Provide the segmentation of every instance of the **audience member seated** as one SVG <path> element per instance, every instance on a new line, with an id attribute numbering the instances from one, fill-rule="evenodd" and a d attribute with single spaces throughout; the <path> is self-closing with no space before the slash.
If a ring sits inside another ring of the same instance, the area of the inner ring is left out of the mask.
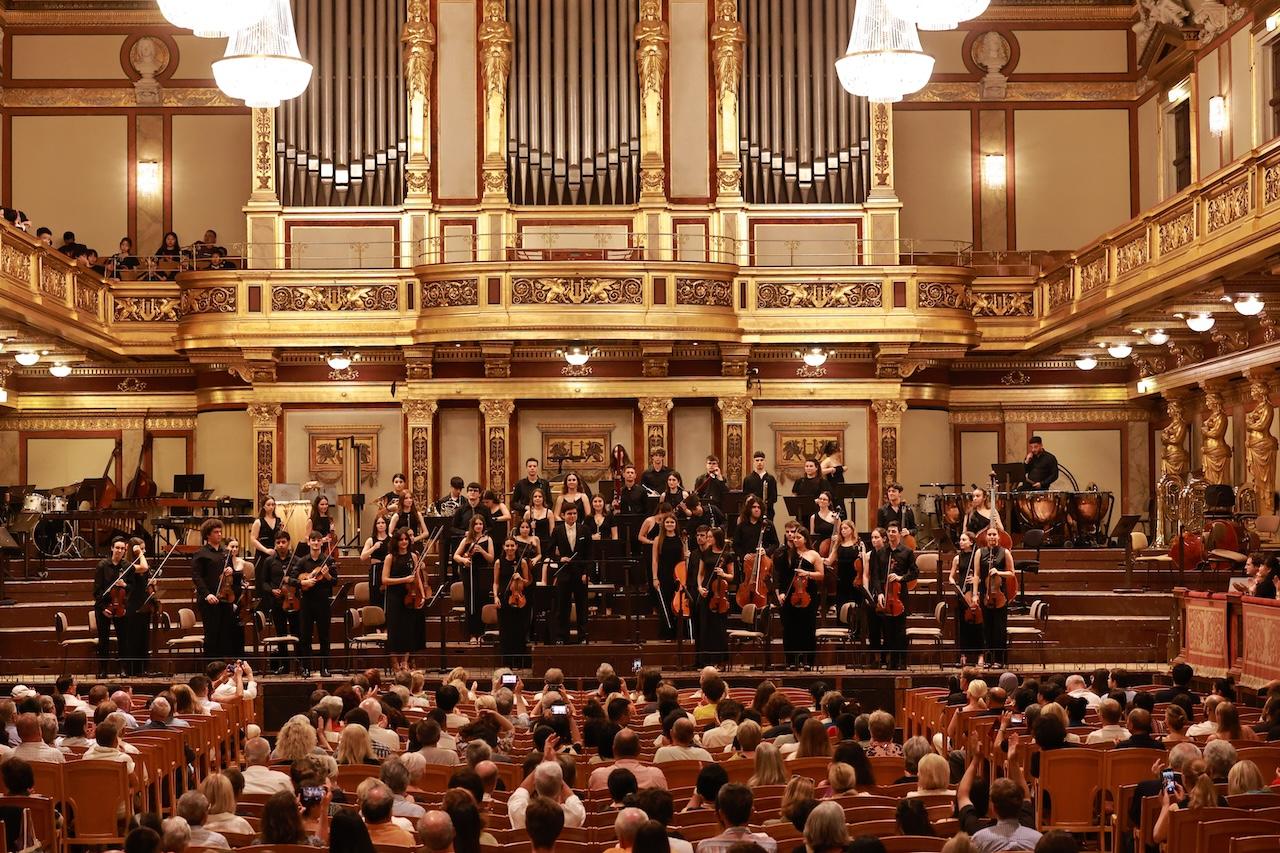
<path id="1" fill-rule="evenodd" d="M 1177 663 L 1171 669 L 1172 686 L 1167 688 L 1156 691 L 1155 701 L 1160 704 L 1171 702 L 1176 696 L 1183 695 L 1188 696 L 1193 703 L 1197 703 L 1199 699 L 1198 695 L 1190 690 L 1189 686 L 1194 675 L 1192 667 L 1184 663 Z"/>
<path id="2" fill-rule="evenodd" d="M 815 786 L 813 780 L 808 777 L 796 775 L 788 782 L 781 798 L 779 816 L 765 821 L 764 825 L 775 825 L 790 822 L 793 814 L 800 803 L 815 800 Z"/>
<path id="3" fill-rule="evenodd" d="M 905 775 L 895 780 L 894 784 L 916 783 L 917 779 L 920 759 L 932 753 L 932 748 L 927 739 L 920 736 L 914 736 L 906 741 L 902 746 L 904 759 Z"/>
<path id="4" fill-rule="evenodd" d="M 448 815 L 442 811 L 428 811 L 419 821 L 417 825 L 417 833 L 419 842 L 428 853 L 442 853 L 452 850 L 455 837 L 455 833 L 452 822 Z"/>
<path id="5" fill-rule="evenodd" d="M 180 816 L 175 816 L 164 820 L 162 824 L 161 842 L 163 853 L 184 853 L 191 844 L 192 838 L 191 828 L 186 820 Z"/>
<path id="6" fill-rule="evenodd" d="M 207 829 L 204 824 L 209 812 L 209 802 L 205 795 L 197 791 L 188 791 L 179 798 L 176 809 L 177 815 L 185 820 L 189 828 L 191 844 L 195 846 L 229 849 L 230 845 L 222 834 Z"/>
<path id="7" fill-rule="evenodd" d="M 824 802 L 816 805 L 807 817 L 803 830 L 804 848 L 811 853 L 844 853 L 849 844 L 848 829 L 844 819 L 844 814 L 838 804 L 831 802 Z"/>
<path id="8" fill-rule="evenodd" d="M 1026 795 L 1022 784 L 1010 778 L 1000 778 L 990 784 L 990 803 L 997 819 L 994 825 L 980 830 L 972 837 L 973 844 L 980 853 L 995 853 L 999 851 L 1032 849 L 1039 840 L 1041 833 L 1022 824 L 1020 820 Z"/>
<path id="9" fill-rule="evenodd" d="M 1157 749 L 1166 748 L 1164 744 L 1153 736 L 1153 725 L 1151 713 L 1143 708 L 1135 708 L 1129 712 L 1127 726 L 1128 737 L 1118 742 L 1115 748 L 1134 748 Z"/>
<path id="10" fill-rule="evenodd" d="M 720 764 L 713 762 L 702 767 L 695 781 L 694 793 L 683 811 L 687 812 L 703 810 L 714 811 L 717 796 L 721 788 L 728 783 L 728 773 Z"/>
<path id="11" fill-rule="evenodd" d="M 895 723 L 893 716 L 882 710 L 877 710 L 870 715 L 869 723 L 870 733 L 870 743 L 865 750 L 868 757 L 893 756 L 899 756 L 903 755 L 901 746 L 893 742 Z"/>
<path id="12" fill-rule="evenodd" d="M 1152 840 L 1161 845 L 1168 839 L 1169 823 L 1169 815 L 1176 811 L 1215 807 L 1219 800 L 1213 780 L 1205 774 L 1198 778 L 1188 794 L 1182 784 L 1177 783 L 1172 794 L 1166 789 L 1162 789 L 1160 793 L 1161 809 L 1152 832 Z"/>
<path id="13" fill-rule="evenodd" d="M 209 774 L 201 784 L 200 791 L 207 803 L 207 813 L 202 825 L 204 829 L 217 833 L 230 833 L 238 835 L 252 835 L 253 831 L 248 821 L 236 814 L 236 799 L 232 783 L 225 773 Z"/>
<path id="14" fill-rule="evenodd" d="M 1065 685 L 1068 695 L 1074 698 L 1084 698 L 1088 707 L 1097 707 L 1102 700 L 1101 696 L 1089 689 L 1083 676 L 1076 674 L 1072 674 L 1067 679 Z"/>
<path id="15" fill-rule="evenodd" d="M 620 853 L 624 851 L 631 850 L 637 833 L 641 826 L 646 823 L 649 819 L 641 809 L 633 807 L 621 809 L 614 821 L 614 831 L 617 844 L 604 853 Z"/>
<path id="16" fill-rule="evenodd" d="M 1204 746 L 1203 757 L 1207 772 L 1215 783 L 1220 784 L 1227 783 L 1230 770 L 1238 760 L 1237 751 L 1232 744 L 1224 740 L 1211 740 Z"/>
<path id="17" fill-rule="evenodd" d="M 1241 724 L 1237 707 L 1233 702 L 1224 700 L 1218 703 L 1216 714 L 1217 730 L 1210 736 L 1210 740 L 1238 741 L 1243 740 L 1261 740 L 1250 726 Z"/>
<path id="18" fill-rule="evenodd" d="M 16 726 L 19 742 L 13 750 L 12 756 L 31 762 L 65 763 L 65 756 L 62 751 L 44 741 L 41 723 L 38 715 L 34 713 L 21 713 L 17 719 Z"/>
<path id="19" fill-rule="evenodd" d="M 906 836 L 937 836 L 929 819 L 927 808 L 923 802 L 918 799 L 908 798 L 899 801 L 896 808 L 895 818 L 900 834 Z"/>
<path id="20" fill-rule="evenodd" d="M 540 797 L 559 804 L 562 808 L 564 825 L 572 827 L 582 826 L 585 820 L 585 808 L 578 796 L 565 784 L 561 765 L 549 757 L 554 754 L 551 750 L 512 794 L 508 801 L 508 814 L 513 828 L 520 828 L 525 825 L 525 812 L 532 799 Z"/>
<path id="21" fill-rule="evenodd" d="M 707 750 L 713 753 L 723 751 L 734 741 L 743 712 L 742 704 L 732 699 L 722 699 L 716 706 L 715 718 L 717 725 L 713 728 L 703 733 L 701 739 L 702 746 Z"/>
<path id="22" fill-rule="evenodd" d="M 529 802 L 525 814 L 527 821 L 524 825 L 534 853 L 553 853 L 556 841 L 566 825 L 566 814 L 561 804 L 554 800 L 543 796 L 536 796 Z"/>
<path id="23" fill-rule="evenodd" d="M 370 837 L 375 845 L 388 844 L 412 847 L 414 843 L 414 835 L 392 822 L 395 797 L 390 788 L 378 781 L 374 781 L 362 798 L 360 805 L 360 813 L 368 829 Z"/>
<path id="24" fill-rule="evenodd" d="M 721 788 L 716 800 L 716 814 L 722 830 L 719 834 L 701 841 L 697 846 L 698 853 L 726 853 L 734 845 L 745 842 L 757 844 L 768 853 L 775 853 L 778 845 L 774 839 L 762 833 L 753 832 L 750 828 L 754 798 L 751 788 L 740 783 L 730 783 Z M 837 804 L 830 804 L 840 818 L 843 826 L 843 812 Z"/>
<path id="25" fill-rule="evenodd" d="M 1116 700 L 1108 698 L 1100 701 L 1097 705 L 1099 718 L 1102 725 L 1087 736 L 1086 742 L 1090 744 L 1123 741 L 1130 737 L 1129 731 L 1121 722 L 1123 710 Z"/>
<path id="26" fill-rule="evenodd" d="M 244 749 L 246 766 L 242 772 L 245 780 L 244 793 L 255 795 L 269 795 L 279 792 L 293 793 L 293 783 L 287 773 L 270 768 L 271 747 L 266 739 L 259 737 L 248 740 Z M 282 742 L 284 738 L 284 728 L 278 738 Z M 314 729 L 311 729 L 313 741 L 315 736 Z"/>
<path id="27" fill-rule="evenodd" d="M 754 788 L 765 785 L 784 784 L 789 777 L 779 749 L 772 743 L 764 742 L 757 748 L 754 758 L 754 772 L 748 783 L 750 787 Z"/>
<path id="28" fill-rule="evenodd" d="M 908 792 L 907 797 L 938 795 L 954 796 L 956 791 L 949 789 L 950 765 L 946 759 L 936 754 L 930 754 L 921 759 L 919 766 L 919 774 L 916 791 Z"/>
<path id="29" fill-rule="evenodd" d="M 589 778 L 587 788 L 591 790 L 602 790 L 608 787 L 609 774 L 616 768 L 631 770 L 640 788 L 654 787 L 667 789 L 667 781 L 661 768 L 641 763 L 638 759 L 640 752 L 640 739 L 634 730 L 624 729 L 615 734 L 613 748 L 615 760 L 613 765 L 594 769 Z"/>
<path id="30" fill-rule="evenodd" d="M 28 762 L 19 757 L 9 757 L 0 764 L 0 776 L 3 780 L 7 796 L 32 796 L 35 784 L 34 773 Z M 14 851 L 23 849 L 21 843 L 24 825 L 23 810 L 15 807 L 7 806 L 0 806 L 0 824 L 3 824 L 7 850 Z"/>

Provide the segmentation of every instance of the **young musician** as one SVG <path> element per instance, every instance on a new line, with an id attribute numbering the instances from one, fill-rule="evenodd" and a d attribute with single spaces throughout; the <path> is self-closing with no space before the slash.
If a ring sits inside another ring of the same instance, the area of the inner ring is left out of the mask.
<path id="1" fill-rule="evenodd" d="M 781 606 L 784 654 L 789 668 L 810 668 L 816 663 L 816 637 L 818 600 L 821 594 L 824 574 L 822 558 L 811 548 L 808 532 L 798 527 L 790 529 L 782 561 L 775 561 L 774 568 L 777 579 L 777 592 Z M 807 592 L 808 602 L 800 602 L 795 599 L 801 590 Z"/>
<path id="2" fill-rule="evenodd" d="M 240 579 L 240 586 L 237 593 L 237 599 L 236 616 L 240 615 L 240 602 L 249 600 L 243 596 L 246 588 L 252 588 L 255 582 L 254 564 L 241 556 L 241 546 L 239 541 L 236 537 L 225 538 L 225 546 L 231 557 L 232 566 L 234 575 Z M 240 653 L 243 654 L 243 631 L 237 635 L 241 638 Z"/>
<path id="3" fill-rule="evenodd" d="M 300 650 L 303 664 L 302 673 L 304 678 L 309 677 L 314 659 L 312 652 L 312 641 L 313 633 L 319 640 L 319 670 L 321 678 L 329 678 L 328 662 L 330 650 L 330 600 L 334 586 L 338 578 L 338 567 L 326 547 L 324 534 L 314 528 L 307 537 L 308 554 L 294 561 L 293 573 L 301 589 L 301 617 Z"/>
<path id="4" fill-rule="evenodd" d="M 256 571 L 255 578 L 259 593 L 260 607 L 268 613 L 275 629 L 276 636 L 300 637 L 300 614 L 298 610 L 289 611 L 285 609 L 285 599 L 290 592 L 295 595 L 299 592 L 295 585 L 287 590 L 285 586 L 297 583 L 292 571 L 296 557 L 291 548 L 291 537 L 287 530 L 281 529 L 276 535 L 273 552 Z M 283 644 L 279 644 L 273 654 L 272 674 L 284 674 L 288 669 L 289 653 Z M 297 655 L 296 643 L 291 653 Z"/>
<path id="5" fill-rule="evenodd" d="M 840 613 L 846 603 L 853 602 L 856 606 L 856 614 L 850 623 L 850 634 L 854 637 L 866 637 L 867 607 L 865 574 L 867 562 L 862 544 L 858 537 L 853 522 L 841 519 L 836 528 L 834 544 L 824 561 L 825 569 L 836 573 L 835 592 L 836 613 Z"/>
<path id="6" fill-rule="evenodd" d="M 820 552 L 822 543 L 831 541 L 835 536 L 840 517 L 833 509 L 833 500 L 831 492 L 823 491 L 815 499 L 816 511 L 809 519 L 808 529 L 810 540 Z M 831 546 L 828 546 L 828 554 Z"/>
<path id="7" fill-rule="evenodd" d="M 478 514 L 486 516 L 487 523 L 487 512 L 481 500 L 482 488 L 478 482 L 472 482 L 467 485 L 465 499 L 459 504 L 452 517 L 452 526 L 457 536 L 463 536 L 470 528 L 472 517 Z"/>
<path id="8" fill-rule="evenodd" d="M 715 510 L 708 502 L 703 500 L 695 493 L 691 493 L 685 499 L 683 507 L 686 516 L 683 522 L 683 529 L 687 535 L 693 534 L 701 527 L 709 528 L 719 525 L 719 520 L 715 514 Z"/>
<path id="9" fill-rule="evenodd" d="M 307 537 L 309 541 L 311 532 L 318 531 L 326 541 L 333 540 L 333 520 L 330 514 L 330 503 L 326 495 L 320 494 L 313 499 L 307 527 Z M 298 548 L 300 553 L 305 551 L 305 544 L 300 542 Z"/>
<path id="10" fill-rule="evenodd" d="M 987 651 L 987 660 L 994 666 L 1000 666 L 1007 658 L 1008 636 L 1007 628 L 1008 601 L 998 607 L 988 606 L 990 592 L 995 584 L 1003 584 L 1006 578 L 1015 577 L 1012 553 L 999 545 L 999 531 L 993 526 L 986 530 L 986 547 L 980 549 L 975 558 L 980 579 L 980 590 L 982 598 L 984 644 Z"/>
<path id="11" fill-rule="evenodd" d="M 530 563 L 521 556 L 521 547 L 515 539 L 508 538 L 503 544 L 502 554 L 498 557 L 492 591 L 495 604 L 498 609 L 499 643 L 503 665 L 513 669 L 525 668 L 530 664 L 528 655 L 529 609 L 527 594 L 531 580 Z M 521 604 L 511 603 L 517 591 L 526 598 Z M 522 581 L 515 581 L 518 576 Z"/>
<path id="12" fill-rule="evenodd" d="M 816 499 L 821 492 L 831 492 L 831 485 L 825 478 L 821 477 L 817 460 L 811 457 L 804 461 L 804 476 L 793 483 L 792 493 L 796 496 L 806 496 Z M 803 527 L 808 527 L 810 513 L 803 513 L 798 519 Z"/>
<path id="13" fill-rule="evenodd" d="M 209 518 L 201 524 L 200 533 L 203 545 L 192 557 L 192 577 L 201 611 L 204 630 L 204 653 L 211 659 L 236 660 L 243 654 L 243 632 L 236 619 L 235 601 L 239 598 L 242 577 L 235 574 L 232 554 L 223 547 L 223 522 L 216 518 Z"/>
<path id="14" fill-rule="evenodd" d="M 563 517 L 567 505 L 575 504 L 578 506 L 578 517 L 580 521 L 590 514 L 591 493 L 584 488 L 578 474 L 571 472 L 564 477 L 562 494 L 556 506 L 556 513 L 557 517 Z"/>
<path id="15" fill-rule="evenodd" d="M 728 612 L 716 613 L 712 606 L 713 582 L 720 580 L 725 582 L 725 599 L 729 599 L 729 591 L 734 585 L 737 561 L 733 551 L 727 548 L 724 529 L 716 526 L 706 534 L 697 577 L 699 626 L 697 633 L 700 666 L 721 666 L 728 660 Z"/>
<path id="16" fill-rule="evenodd" d="M 423 610 L 408 607 L 405 597 L 411 585 L 418 583 L 419 560 L 412 550 L 412 536 L 408 528 L 399 528 L 391 539 L 391 552 L 385 556 L 381 570 L 381 582 L 385 590 L 387 639 L 386 648 L 391 658 L 392 671 L 409 670 L 411 654 L 425 646 L 425 624 Z"/>
<path id="17" fill-rule="evenodd" d="M 767 514 L 764 505 L 756 495 L 752 494 L 744 498 L 737 524 L 734 531 L 733 544 L 733 552 L 742 557 L 755 551 L 762 546 L 769 554 L 779 546 L 777 531 Z"/>
<path id="18" fill-rule="evenodd" d="M 139 676 L 144 672 L 150 655 L 152 614 L 148 605 L 153 602 L 150 569 L 146 552 L 146 544 L 142 538 L 134 536 L 128 540 L 128 554 L 134 570 L 126 577 L 127 590 L 125 623 L 127 647 L 122 654 L 126 676 Z"/>
<path id="19" fill-rule="evenodd" d="M 534 491 L 541 490 L 545 494 L 551 494 L 551 484 L 539 474 L 539 461 L 535 458 L 531 457 L 526 460 L 526 477 L 515 484 L 512 493 L 510 504 L 510 511 L 517 515 L 523 514 L 525 510 L 529 505 Z"/>
<path id="20" fill-rule="evenodd" d="M 729 490 L 726 482 L 721 472 L 718 458 L 713 455 L 708 455 L 706 459 L 706 472 L 696 479 L 693 492 L 698 495 L 701 500 L 717 508 L 721 507 Z"/>
<path id="21" fill-rule="evenodd" d="M 132 590 L 140 584 L 142 590 L 140 601 L 147 598 L 145 560 L 136 562 L 126 560 L 130 550 L 128 542 L 121 536 L 112 541 L 111 555 L 98 563 L 93 588 L 93 606 L 97 613 L 99 677 L 106 677 L 108 670 L 107 662 L 110 658 L 110 638 L 113 627 L 117 638 L 117 659 L 122 662 L 122 669 L 129 670 L 128 651 L 135 648 L 136 642 L 134 635 L 136 628 L 130 618 L 129 602 L 139 594 Z M 114 587 L 125 591 L 125 616 L 112 617 L 109 612 L 112 604 L 110 592 Z"/>
<path id="22" fill-rule="evenodd" d="M 566 643 L 570 642 L 570 607 L 576 607 L 577 643 L 585 642 L 587 623 L 587 579 L 589 563 L 591 530 L 588 526 L 579 523 L 577 502 L 566 504 L 563 520 L 556 528 L 552 536 L 548 554 L 559 563 L 551 578 L 556 590 L 556 622 L 560 628 L 560 642 Z"/>
<path id="23" fill-rule="evenodd" d="M 902 500 L 903 486 L 897 482 L 888 486 L 886 494 L 887 502 L 877 510 L 876 526 L 888 529 L 890 524 L 896 524 L 904 534 L 910 533 L 914 534 L 916 527 L 916 522 L 912 508 Z"/>
<path id="24" fill-rule="evenodd" d="M 369 564 L 369 599 L 373 604 L 382 601 L 381 579 L 385 560 L 389 553 L 390 542 L 389 521 L 387 515 L 379 513 L 374 520 L 374 530 L 362 547 L 360 557 Z"/>
<path id="25" fill-rule="evenodd" d="M 985 530 L 994 525 L 998 531 L 1002 529 L 999 516 L 991 507 L 987 490 L 981 487 L 975 487 L 971 494 L 970 509 L 965 520 L 965 529 L 974 541 L 985 542 Z"/>
<path id="26" fill-rule="evenodd" d="M 963 597 L 967 595 L 972 602 L 980 602 L 980 592 L 981 580 L 974 568 L 974 535 L 965 529 L 960 535 L 957 554 L 953 558 L 948 578 L 948 584 L 956 593 L 956 643 L 960 656 L 960 665 L 965 666 L 970 655 L 976 654 L 979 668 L 984 666 L 985 650 L 982 624 L 973 622 L 965 616 L 969 608 Z"/>
<path id="27" fill-rule="evenodd" d="M 408 490 L 406 476 L 402 473 L 396 473 L 393 478 L 392 489 L 378 499 L 380 513 L 394 514 L 400 510 L 400 499 Z"/>
<path id="28" fill-rule="evenodd" d="M 487 531 L 495 542 L 504 541 L 508 537 L 512 515 L 508 507 L 493 490 L 486 490 L 482 496 L 482 502 L 488 514 L 488 524 Z"/>
<path id="29" fill-rule="evenodd" d="M 1055 456 L 1044 449 L 1043 442 L 1040 436 L 1032 436 L 1028 443 L 1028 452 L 1024 460 L 1024 479 L 1017 487 L 1022 490 L 1040 490 L 1049 489 L 1059 476 L 1059 465 Z"/>
<path id="30" fill-rule="evenodd" d="M 765 518 L 774 519 L 774 508 L 778 498 L 778 484 L 776 478 L 765 469 L 766 454 L 762 451 L 758 450 L 753 453 L 753 470 L 743 479 L 742 490 L 745 495 L 755 495 L 763 505 Z"/>
<path id="31" fill-rule="evenodd" d="M 664 487 L 665 491 L 661 494 L 660 502 L 669 504 L 676 513 L 687 514 L 687 509 L 684 503 L 689 494 L 682 486 L 682 482 L 678 473 L 672 472 L 667 476 Z"/>
<path id="32" fill-rule="evenodd" d="M 672 603 L 677 586 L 675 571 L 677 564 L 685 561 L 687 567 L 688 551 L 685 537 L 681 535 L 676 517 L 669 513 L 660 519 L 651 557 L 651 583 L 659 602 L 660 617 L 659 632 L 664 639 L 672 639 L 676 636 L 677 616 L 672 610 Z"/>
<path id="33" fill-rule="evenodd" d="M 516 542 L 520 560 L 526 561 L 531 569 L 541 562 L 542 543 L 533 531 L 533 524 L 527 516 L 520 519 L 516 529 L 516 534 L 511 538 Z"/>
<path id="34" fill-rule="evenodd" d="M 428 534 L 425 520 L 421 512 L 417 509 L 415 500 L 412 493 L 405 493 L 400 500 L 400 510 L 392 516 L 388 526 L 388 534 L 392 535 L 401 529 L 408 529 L 412 538 L 412 543 L 415 544 L 427 538 Z"/>
<path id="35" fill-rule="evenodd" d="M 494 556 L 493 539 L 488 535 L 486 519 L 481 513 L 473 515 L 466 533 L 453 554 L 454 561 L 459 567 L 458 571 L 464 586 L 465 621 L 470 643 L 477 646 L 482 642 L 484 630 L 482 615 L 484 605 L 488 603 L 488 593 L 492 583 L 491 573 Z"/>
<path id="36" fill-rule="evenodd" d="M 645 514 L 647 509 L 646 494 L 644 487 L 638 484 L 636 467 L 628 462 L 622 469 L 623 486 L 620 492 L 615 494 L 613 504 L 614 512 L 626 514 Z"/>
<path id="37" fill-rule="evenodd" d="M 836 441 L 832 440 L 825 443 L 821 450 L 822 455 L 819 461 L 819 468 L 821 475 L 833 484 L 844 484 L 844 464 L 843 453 Z"/>
<path id="38" fill-rule="evenodd" d="M 651 466 L 641 474 L 641 483 L 651 492 L 661 493 L 667 486 L 668 476 L 675 472 L 666 466 L 666 454 L 663 448 L 655 448 L 650 453 Z"/>
<path id="39" fill-rule="evenodd" d="M 258 516 L 252 524 L 249 539 L 252 550 L 252 557 L 256 566 L 260 566 L 274 554 L 275 541 L 277 533 L 282 529 L 282 523 L 276 514 L 276 502 L 273 497 L 267 496 L 264 500 Z"/>
<path id="40" fill-rule="evenodd" d="M 902 669 L 906 659 L 906 620 L 909 613 L 907 591 L 907 585 L 918 576 L 914 553 L 902 543 L 900 528 L 894 523 L 887 529 L 877 528 L 872 535 L 873 548 L 869 555 L 868 578 L 868 591 L 878 611 L 870 620 L 872 647 L 881 650 L 882 665 L 892 669 Z M 888 585 L 897 581 L 897 597 L 903 602 L 903 613 L 894 617 L 887 612 Z"/>
<path id="41" fill-rule="evenodd" d="M 435 506 L 436 514 L 445 517 L 451 518 L 464 501 L 463 492 L 465 482 L 461 477 L 453 476 L 450 480 L 450 494 L 436 501 Z"/>
<path id="42" fill-rule="evenodd" d="M 555 516 L 550 509 L 547 501 L 548 493 L 536 489 L 531 495 L 531 502 L 524 516 L 531 522 L 533 533 L 539 540 L 543 552 L 550 552 L 552 533 L 557 521 Z"/>

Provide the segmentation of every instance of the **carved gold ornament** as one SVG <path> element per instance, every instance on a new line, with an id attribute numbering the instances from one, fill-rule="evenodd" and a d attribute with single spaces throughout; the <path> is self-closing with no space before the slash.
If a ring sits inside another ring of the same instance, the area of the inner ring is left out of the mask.
<path id="1" fill-rule="evenodd" d="M 279 404 L 250 404 L 247 408 L 247 412 L 254 425 L 258 427 L 269 427 L 274 428 L 283 410 Z"/>
<path id="2" fill-rule="evenodd" d="M 1142 231 L 1127 242 L 1120 244 L 1116 250 L 1116 270 L 1117 276 L 1123 276 L 1146 264 L 1149 259 L 1149 244 L 1146 232 Z"/>
<path id="3" fill-rule="evenodd" d="M 1196 219 L 1194 206 L 1189 206 L 1177 212 L 1171 217 L 1159 223 L 1157 230 L 1158 249 L 1161 255 L 1170 253 L 1191 243 L 1196 238 L 1195 229 Z"/>
<path id="4" fill-rule="evenodd" d="M 882 304 L 882 287 L 879 281 L 857 281 L 851 282 L 761 283 L 757 286 L 757 306 L 762 309 L 810 308 L 879 308 Z"/>
<path id="5" fill-rule="evenodd" d="M 116 296 L 113 300 L 113 314 L 115 322 L 175 322 L 179 319 L 180 301 L 177 297 L 134 297 Z"/>
<path id="6" fill-rule="evenodd" d="M 717 399 L 717 406 L 724 421 L 745 421 L 749 414 L 753 404 L 751 397 L 722 397 Z"/>
<path id="7" fill-rule="evenodd" d="M 1210 332 L 1210 339 L 1215 343 L 1217 354 L 1221 356 L 1241 351 L 1249 346 L 1247 333 L 1241 329 L 1224 328 L 1223 324 L 1217 324 Z"/>
<path id="8" fill-rule="evenodd" d="M 676 304 L 731 307 L 732 303 L 732 282 L 718 279 L 702 279 L 676 278 Z"/>
<path id="9" fill-rule="evenodd" d="M 875 185 L 880 186 L 888 186 L 890 182 L 890 156 L 889 151 L 890 115 L 887 105 L 881 101 L 874 105 L 874 113 L 872 129 L 873 133 L 873 167 L 875 174 Z"/>
<path id="10" fill-rule="evenodd" d="M 1081 298 L 1096 290 L 1106 285 L 1108 280 L 1107 257 L 1105 251 L 1082 263 L 1080 276 L 1081 284 Z"/>
<path id="11" fill-rule="evenodd" d="M 1228 419 L 1222 394 L 1221 386 L 1215 383 L 1209 385 L 1205 388 L 1203 417 L 1201 435 L 1201 467 L 1204 472 L 1204 479 L 1211 484 L 1221 484 L 1228 483 L 1230 479 L 1230 463 L 1233 453 L 1227 442 Z"/>
<path id="12" fill-rule="evenodd" d="M 1280 199 L 1280 164 L 1271 164 L 1265 167 L 1263 176 L 1264 190 L 1264 204 L 1269 205 L 1274 203 Z"/>
<path id="13" fill-rule="evenodd" d="M 1007 373 L 1000 380 L 1001 384 L 1005 386 L 1023 386 L 1031 384 L 1032 381 L 1031 376 L 1020 370 L 1015 370 Z"/>
<path id="14" fill-rule="evenodd" d="M 182 291 L 180 311 L 182 315 L 233 313 L 237 310 L 237 289 L 233 286 L 215 286 L 217 287 L 191 288 Z"/>
<path id="15" fill-rule="evenodd" d="M 1200 363 L 1204 358 L 1203 348 L 1194 343 L 1180 344 L 1172 340 L 1166 344 L 1177 368 L 1181 368 Z"/>
<path id="16" fill-rule="evenodd" d="M 273 286 L 271 299 L 272 311 L 395 311 L 399 309 L 398 288 L 394 285 L 365 286 L 361 285 L 333 285 L 293 286 Z"/>
<path id="17" fill-rule="evenodd" d="M 422 308 L 438 309 L 436 308 L 474 306 L 478 305 L 478 279 L 473 278 L 422 282 Z"/>
<path id="18" fill-rule="evenodd" d="M 674 406 L 672 398 L 654 397 L 642 397 L 637 399 L 637 404 L 643 422 L 647 423 L 658 422 L 665 424 L 669 413 Z"/>
<path id="19" fill-rule="evenodd" d="M 1051 313 L 1058 308 L 1071 303 L 1073 299 L 1073 285 L 1069 267 L 1057 274 L 1047 282 L 1048 302 L 1048 309 Z"/>
<path id="20" fill-rule="evenodd" d="M 515 401 L 510 399 L 489 399 L 479 401 L 479 408 L 484 418 L 486 424 L 508 424 L 515 409 Z"/>
<path id="21" fill-rule="evenodd" d="M 970 305 L 968 290 L 964 284 L 944 282 L 921 282 L 918 287 L 918 307 L 928 309 L 967 309 Z"/>
<path id="22" fill-rule="evenodd" d="M 970 290 L 973 316 L 984 317 L 1034 317 L 1034 293 L 1028 292 L 990 291 Z"/>
<path id="23" fill-rule="evenodd" d="M 887 399 L 872 400 L 872 405 L 877 417 L 877 423 L 882 427 L 888 425 L 901 426 L 902 418 L 908 407 L 906 401 Z"/>
<path id="24" fill-rule="evenodd" d="M 592 305 L 642 304 L 643 291 L 640 278 L 566 277 L 540 277 L 536 278 L 513 278 L 512 283 L 512 304 L 522 305 L 555 304 Z"/>
<path id="25" fill-rule="evenodd" d="M 128 377 L 117 384 L 117 390 L 126 393 L 139 393 L 145 391 L 149 385 L 145 381 L 132 377 Z"/>
<path id="26" fill-rule="evenodd" d="M 23 250 L 13 245 L 5 244 L 0 253 L 0 271 L 7 277 L 19 280 L 25 284 L 30 279 L 30 268 L 32 253 Z"/>
<path id="27" fill-rule="evenodd" d="M 1249 185 L 1247 179 L 1210 196 L 1207 202 L 1206 227 L 1209 232 L 1218 230 L 1247 215 L 1250 208 Z"/>
<path id="28" fill-rule="evenodd" d="M 66 299 L 67 290 L 67 271 L 42 265 L 39 286 L 40 292 L 60 300 Z"/>
<path id="29" fill-rule="evenodd" d="M 717 179 L 717 188 L 720 193 L 732 193 L 740 190 L 742 178 L 741 168 L 719 168 L 716 173 Z"/>
<path id="30" fill-rule="evenodd" d="M 405 400 L 402 404 L 402 410 L 404 415 L 410 423 L 427 423 L 431 422 L 438 410 L 438 402 L 434 400 Z"/>
<path id="31" fill-rule="evenodd" d="M 79 310 L 97 314 L 100 303 L 100 288 L 83 281 L 77 281 L 74 289 L 75 307 Z"/>
<path id="32" fill-rule="evenodd" d="M 257 190 L 267 192 L 273 190 L 274 166 L 274 111 L 270 109 L 256 108 L 253 112 L 255 158 L 254 163 L 254 173 Z"/>

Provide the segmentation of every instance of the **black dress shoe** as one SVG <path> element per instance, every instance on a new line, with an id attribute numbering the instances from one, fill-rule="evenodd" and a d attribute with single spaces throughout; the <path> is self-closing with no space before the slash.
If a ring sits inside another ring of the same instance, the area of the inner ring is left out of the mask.
<path id="1" fill-rule="evenodd" d="M 309 668 L 304 666 L 300 670 L 300 676 L 305 679 L 311 677 L 311 672 Z"/>
<path id="2" fill-rule="evenodd" d="M 326 668 L 322 667 L 320 670 L 320 678 L 330 678 L 332 673 Z"/>

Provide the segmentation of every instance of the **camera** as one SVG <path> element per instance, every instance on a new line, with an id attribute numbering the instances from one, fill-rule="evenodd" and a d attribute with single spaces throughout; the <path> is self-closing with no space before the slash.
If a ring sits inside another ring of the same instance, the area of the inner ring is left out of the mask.
<path id="1" fill-rule="evenodd" d="M 298 800 L 304 807 L 309 808 L 319 804 L 323 801 L 326 791 L 325 787 L 319 786 L 303 786 Z"/>
<path id="2" fill-rule="evenodd" d="M 567 705 L 560 703 L 551 705 L 552 714 L 563 715 L 567 713 Z"/>
<path id="3" fill-rule="evenodd" d="M 509 673 L 502 675 L 501 682 L 504 686 L 513 687 L 517 682 L 517 676 L 514 674 Z"/>

